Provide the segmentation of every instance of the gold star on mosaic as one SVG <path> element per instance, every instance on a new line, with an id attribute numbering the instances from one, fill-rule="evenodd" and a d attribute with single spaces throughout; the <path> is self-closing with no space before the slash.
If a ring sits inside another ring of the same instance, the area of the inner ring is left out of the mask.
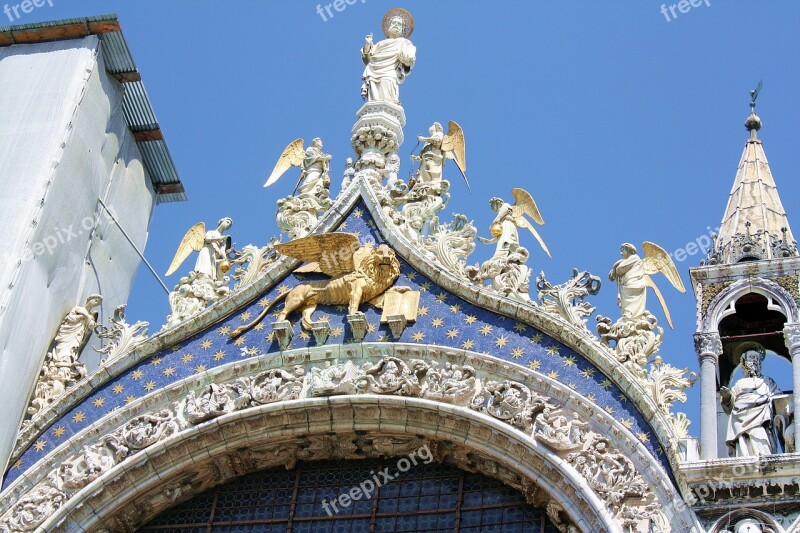
<path id="1" fill-rule="evenodd" d="M 161 364 L 162 360 L 160 357 L 155 357 L 151 362 L 152 365 L 154 366 L 158 366 Z"/>
<path id="2" fill-rule="evenodd" d="M 576 390 L 577 388 L 576 384 L 571 382 L 567 385 L 571 390 Z"/>
<path id="3" fill-rule="evenodd" d="M 130 395 L 126 397 L 125 402 L 127 404 L 129 404 L 135 401 L 136 401 L 137 397 Z"/>
<path id="4" fill-rule="evenodd" d="M 258 303 L 259 307 L 264 308 L 268 307 L 270 302 L 268 298 L 261 298 Z"/>
<path id="5" fill-rule="evenodd" d="M 34 447 L 35 451 L 40 452 L 46 447 L 47 443 L 42 440 L 38 440 L 34 445 Z"/>
<path id="6" fill-rule="evenodd" d="M 230 331 L 230 327 L 226 326 L 225 327 L 221 327 L 218 331 L 219 335 L 221 336 L 225 336 L 229 335 Z"/>
<path id="7" fill-rule="evenodd" d="M 478 331 L 482 334 L 480 335 L 486 336 L 490 334 L 492 330 L 492 326 L 488 325 L 483 325 Z"/>
<path id="8" fill-rule="evenodd" d="M 461 309 L 460 305 L 456 304 L 454 304 L 450 306 L 450 311 L 453 313 L 459 313 Z"/>
<path id="9" fill-rule="evenodd" d="M 245 322 L 251 319 L 251 313 L 249 312 L 243 312 L 239 317 L 242 322 Z"/>
<path id="10" fill-rule="evenodd" d="M 528 366 L 531 370 L 536 371 L 540 368 L 541 364 L 540 360 L 534 359 L 528 364 Z"/>
<path id="11" fill-rule="evenodd" d="M 339 326 L 338 326 L 331 329 L 331 336 L 335 338 L 335 337 L 339 337 L 343 335 L 344 331 L 343 327 Z"/>
<path id="12" fill-rule="evenodd" d="M 647 443 L 650 439 L 650 434 L 645 432 L 641 432 L 637 434 L 637 438 L 644 443 Z"/>
<path id="13" fill-rule="evenodd" d="M 416 272 L 409 272 L 406 277 L 408 279 L 412 281 L 416 279 L 417 275 Z"/>
<path id="14" fill-rule="evenodd" d="M 554 380 L 558 379 L 559 373 L 556 371 L 551 371 L 551 372 L 547 374 L 547 377 Z"/>
<path id="15" fill-rule="evenodd" d="M 426 306 L 421 306 L 418 311 L 418 315 L 421 316 L 425 316 L 428 314 L 429 310 L 430 309 Z"/>
<path id="16" fill-rule="evenodd" d="M 175 374 L 175 369 L 172 367 L 167 367 L 162 372 L 164 376 L 169 377 L 170 377 Z"/>
<path id="17" fill-rule="evenodd" d="M 237 346 L 241 346 L 245 344 L 245 339 L 242 335 L 242 337 L 238 337 L 234 342 L 235 345 Z"/>
<path id="18" fill-rule="evenodd" d="M 14 469 L 20 469 L 22 466 L 22 460 L 20 459 L 16 461 L 12 467 Z"/>
<path id="19" fill-rule="evenodd" d="M 225 356 L 225 352 L 222 350 L 218 350 L 218 351 L 214 353 L 213 357 L 215 361 L 218 361 L 224 358 Z"/>
<path id="20" fill-rule="evenodd" d="M 348 307 L 344 305 L 338 305 L 334 308 L 338 311 L 344 311 L 348 309 Z"/>
<path id="21" fill-rule="evenodd" d="M 438 302 L 443 303 L 446 301 L 447 295 L 446 293 L 438 293 L 435 298 Z"/>
<path id="22" fill-rule="evenodd" d="M 601 383 L 601 387 L 605 390 L 609 389 L 612 385 L 611 381 L 607 379 Z"/>
<path id="23" fill-rule="evenodd" d="M 508 338 L 504 335 L 500 337 L 498 337 L 495 341 L 495 346 L 500 347 L 502 347 L 501 348 L 506 346 L 508 342 Z"/>
<path id="24" fill-rule="evenodd" d="M 475 344 L 473 340 L 469 340 L 469 339 L 462 343 L 462 348 L 468 350 L 472 349 L 473 348 Z"/>
<path id="25" fill-rule="evenodd" d="M 192 354 L 185 354 L 182 358 L 182 362 L 184 363 L 188 363 L 192 361 L 194 359 L 194 355 Z"/>
<path id="26" fill-rule="evenodd" d="M 383 334 L 378 338 L 378 342 L 389 342 L 389 337 L 387 334 Z"/>
<path id="27" fill-rule="evenodd" d="M 463 318 L 466 324 L 470 325 L 474 324 L 477 320 L 477 317 L 473 315 L 469 315 Z"/>
<path id="28" fill-rule="evenodd" d="M 206 371 L 206 365 L 205 365 L 202 364 L 195 367 L 195 373 L 199 373 L 198 374 Z"/>
<path id="29" fill-rule="evenodd" d="M 420 285 L 420 290 L 421 292 L 425 292 L 430 290 L 431 285 L 429 282 L 425 282 Z"/>
<path id="30" fill-rule="evenodd" d="M 621 420 L 620 419 L 621 424 L 628 429 L 631 429 L 633 425 L 633 420 L 630 418 L 625 418 Z"/>
<path id="31" fill-rule="evenodd" d="M 278 287 L 277 291 L 279 295 L 285 294 L 291 290 L 288 286 L 284 284 Z"/>
<path id="32" fill-rule="evenodd" d="M 595 402 L 596 401 L 596 397 L 594 393 L 587 395 L 587 399 L 591 402 Z"/>
<path id="33" fill-rule="evenodd" d="M 348 225 L 347 221 L 344 221 L 339 227 L 338 229 L 340 230 L 344 230 L 347 229 Z"/>
<path id="34" fill-rule="evenodd" d="M 620 393 L 618 397 L 618 398 L 621 402 L 625 402 L 627 399 L 627 398 L 624 393 Z"/>
<path id="35" fill-rule="evenodd" d="M 518 359 L 522 357 L 523 357 L 524 353 L 525 353 L 523 349 L 518 347 L 514 349 L 513 349 L 511 353 L 513 358 Z"/>
<path id="36" fill-rule="evenodd" d="M 437 317 L 432 320 L 431 325 L 436 328 L 440 327 L 442 326 L 444 322 L 442 318 L 441 317 Z"/>
<path id="37" fill-rule="evenodd" d="M 53 436 L 57 438 L 61 437 L 65 434 L 66 430 L 63 426 L 57 426 L 53 431 Z"/>
<path id="38" fill-rule="evenodd" d="M 367 332 L 369 333 L 373 333 L 377 330 L 377 326 L 373 323 L 369 323 L 367 326 Z"/>
<path id="39" fill-rule="evenodd" d="M 280 317 L 281 311 L 275 311 L 272 313 L 273 319 L 274 317 L 277 321 Z"/>
<path id="40" fill-rule="evenodd" d="M 526 327 L 528 327 L 524 324 L 519 322 L 516 322 L 514 328 L 514 330 L 521 333 L 521 332 L 525 331 Z"/>
<path id="41" fill-rule="evenodd" d="M 141 379 L 142 378 L 144 374 L 142 370 L 138 369 L 132 373 L 132 379 L 137 380 Z"/>
<path id="42" fill-rule="evenodd" d="M 360 209 L 355 209 L 352 214 L 356 217 L 360 219 L 363 215 L 363 211 Z"/>
<path id="43" fill-rule="evenodd" d="M 275 333 L 274 332 L 270 332 L 266 337 L 266 340 L 270 343 L 272 343 L 274 341 L 274 337 Z"/>
<path id="44" fill-rule="evenodd" d="M 264 329 L 266 325 L 265 324 L 263 321 L 255 325 L 253 328 L 256 331 L 260 331 Z"/>
<path id="45" fill-rule="evenodd" d="M 531 336 L 531 341 L 537 344 L 541 343 L 543 337 L 542 336 L 542 335 L 538 333 Z"/>
<path id="46" fill-rule="evenodd" d="M 299 334 L 298 332 L 298 337 L 303 340 L 310 340 L 311 337 L 309 333 L 304 330 L 301 330 Z"/>
<path id="47" fill-rule="evenodd" d="M 594 369 L 588 368 L 581 371 L 581 376 L 587 379 L 589 379 L 593 377 L 595 372 Z"/>
<path id="48" fill-rule="evenodd" d="M 93 402 L 93 406 L 98 408 L 103 406 L 105 403 L 105 399 L 103 398 L 95 398 Z"/>
<path id="49" fill-rule="evenodd" d="M 149 381 L 144 385 L 144 389 L 149 392 L 155 389 L 156 385 L 157 384 L 153 381 Z"/>
<path id="50" fill-rule="evenodd" d="M 451 329 L 449 330 L 448 330 L 446 335 L 448 339 L 452 339 L 456 338 L 459 334 L 459 330 L 457 329 Z"/>
<path id="51" fill-rule="evenodd" d="M 371 220 L 368 220 L 366 223 L 367 227 L 373 229 L 377 228 L 376 227 L 375 223 Z"/>
<path id="52" fill-rule="evenodd" d="M 573 356 L 569 356 L 564 359 L 563 362 L 564 365 L 570 367 L 575 366 L 576 362 L 574 357 Z"/>
<path id="53" fill-rule="evenodd" d="M 612 415 L 614 414 L 614 410 L 613 407 L 609 406 L 607 406 L 603 409 L 609 414 Z"/>
<path id="54" fill-rule="evenodd" d="M 424 340 L 424 336 L 425 336 L 424 332 L 417 332 L 412 335 L 412 339 L 417 342 L 420 342 Z"/>
<path id="55" fill-rule="evenodd" d="M 552 356 L 556 356 L 559 354 L 559 350 L 557 346 L 550 346 L 546 348 L 546 352 L 550 355 Z"/>
<path id="56" fill-rule="evenodd" d="M 176 352 L 181 350 L 179 349 L 183 348 L 179 345 L 176 345 L 171 348 L 171 352 Z"/>
<path id="57" fill-rule="evenodd" d="M 209 340 L 207 339 L 200 343 L 201 348 L 206 350 L 210 348 L 212 346 L 212 342 Z"/>
<path id="58" fill-rule="evenodd" d="M 74 423 L 79 423 L 84 421 L 85 419 L 85 415 L 81 410 L 73 415 L 72 419 Z"/>
<path id="59" fill-rule="evenodd" d="M 112 392 L 115 394 L 121 394 L 124 390 L 124 385 L 120 383 L 118 383 L 112 388 Z"/>

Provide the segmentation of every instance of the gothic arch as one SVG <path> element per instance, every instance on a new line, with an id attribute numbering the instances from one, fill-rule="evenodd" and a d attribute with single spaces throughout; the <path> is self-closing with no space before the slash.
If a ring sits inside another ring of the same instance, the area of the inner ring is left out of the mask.
<path id="1" fill-rule="evenodd" d="M 767 279 L 760 278 L 738 280 L 726 288 L 712 300 L 704 319 L 702 332 L 716 332 L 721 321 L 726 317 L 736 313 L 735 304 L 741 297 L 751 293 L 758 294 L 768 299 L 768 309 L 782 313 L 786 318 L 786 323 L 793 323 L 800 320 L 797 304 L 791 294 L 778 284 Z"/>
<path id="2" fill-rule="evenodd" d="M 771 533 L 782 533 L 786 530 L 782 527 L 768 514 L 756 509 L 739 509 L 728 513 L 715 522 L 709 533 L 720 533 L 733 532 L 736 525 L 741 521 L 747 519 L 755 520 L 764 526 L 771 529 Z"/>

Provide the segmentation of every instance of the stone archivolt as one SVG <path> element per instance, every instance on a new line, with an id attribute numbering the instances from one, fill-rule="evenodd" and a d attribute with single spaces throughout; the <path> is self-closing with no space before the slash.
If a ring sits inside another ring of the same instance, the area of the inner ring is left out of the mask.
<path id="1" fill-rule="evenodd" d="M 593 430 L 590 421 L 560 405 L 554 398 L 531 390 L 527 385 L 495 374 L 480 376 L 473 364 L 384 357 L 358 365 L 352 361 L 319 363 L 269 369 L 225 383 L 213 383 L 189 392 L 171 408 L 141 414 L 122 426 L 82 447 L 81 451 L 58 461 L 47 477 L 19 495 L 0 519 L 0 532 L 33 531 L 79 491 L 133 455 L 178 433 L 229 414 L 275 403 L 322 396 L 355 395 L 399 396 L 431 400 L 473 410 L 515 428 L 565 460 L 605 504 L 607 511 L 622 528 L 636 528 L 662 521 L 654 492 L 625 453 L 611 447 L 606 431 L 597 427 Z M 268 452 L 291 468 L 296 460 L 310 460 L 333 457 L 399 456 L 411 443 L 383 436 L 372 441 L 370 450 L 352 443 L 352 454 L 340 448 L 335 454 L 327 438 L 342 439 L 338 436 L 305 439 L 305 445 L 288 445 Z M 467 455 L 456 463 L 505 479 L 491 463 L 469 460 L 470 451 L 450 451 Z M 191 492 L 191 482 L 185 481 L 160 493 L 168 505 Z"/>

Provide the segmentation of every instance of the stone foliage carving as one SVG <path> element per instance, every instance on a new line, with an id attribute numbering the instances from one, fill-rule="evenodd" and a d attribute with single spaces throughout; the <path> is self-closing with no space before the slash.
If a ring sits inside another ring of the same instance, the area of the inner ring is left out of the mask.
<path id="1" fill-rule="evenodd" d="M 603 344 L 611 348 L 619 362 L 640 380 L 644 381 L 646 377 L 646 366 L 649 359 L 657 354 L 663 339 L 663 328 L 658 326 L 656 317 L 646 311 L 635 320 L 623 318 L 612 324 L 612 319 L 598 315 L 597 319 L 597 330 Z"/>
<path id="2" fill-rule="evenodd" d="M 647 389 L 649 396 L 653 399 L 660 410 L 667 418 L 677 439 L 687 437 L 689 421 L 685 414 L 681 413 L 676 414 L 672 413 L 672 407 L 675 402 L 685 403 L 687 398 L 685 390 L 695 383 L 697 376 L 694 372 L 690 373 L 687 368 L 681 369 L 676 368 L 669 364 L 664 363 L 660 357 L 656 357 L 649 371 L 647 378 Z"/>
<path id="3" fill-rule="evenodd" d="M 68 458 L 43 481 L 22 497 L 0 520 L 0 533 L 25 532 L 34 530 L 67 501 L 70 497 L 131 455 L 150 446 L 182 430 L 182 425 L 171 410 L 162 410 L 136 417 L 115 431 L 100 438 L 93 444 L 85 447 L 78 453 Z"/>
<path id="4" fill-rule="evenodd" d="M 127 323 L 125 316 L 126 305 L 122 304 L 116 308 L 113 315 L 110 319 L 112 327 L 108 327 L 103 325 L 97 325 L 94 330 L 97 337 L 104 339 L 109 339 L 109 343 L 101 349 L 94 350 L 107 356 L 101 360 L 101 363 L 107 363 L 133 351 L 140 345 L 147 340 L 148 332 L 146 328 L 150 323 L 143 321 L 138 321 L 131 325 Z"/>
<path id="5" fill-rule="evenodd" d="M 232 278 L 237 282 L 234 286 L 234 290 L 248 285 L 256 279 L 261 272 L 265 270 L 279 258 L 279 254 L 275 249 L 275 245 L 280 243 L 280 238 L 273 237 L 266 246 L 259 248 L 251 244 L 244 247 L 241 252 L 237 252 L 231 262 L 232 266 L 236 267 Z"/>
<path id="6" fill-rule="evenodd" d="M 560 285 L 552 285 L 546 278 L 543 271 L 537 279 L 538 299 L 542 310 L 564 319 L 569 323 L 588 333 L 589 329 L 586 324 L 586 319 L 594 312 L 595 307 L 583 300 L 589 295 L 597 295 L 601 286 L 601 279 L 585 271 L 581 272 L 573 268 L 573 275 L 571 279 Z"/>
<path id="7" fill-rule="evenodd" d="M 32 531 L 74 494 L 130 456 L 186 428 L 227 414 L 261 405 L 310 397 L 321 397 L 342 394 L 370 394 L 404 396 L 434 400 L 473 409 L 521 430 L 560 456 L 574 468 L 603 500 L 621 523 L 645 524 L 656 516 L 657 510 L 652 504 L 652 494 L 630 460 L 618 451 L 609 449 L 608 440 L 590 430 L 588 422 L 566 413 L 550 399 L 532 391 L 522 383 L 510 380 L 481 382 L 472 366 L 450 363 L 441 364 L 415 359 L 407 361 L 387 355 L 380 360 L 359 365 L 351 361 L 312 366 L 307 374 L 302 365 L 288 369 L 272 369 L 225 384 L 211 384 L 199 391 L 191 391 L 175 408 L 138 416 L 115 431 L 100 438 L 63 462 L 48 478 L 26 494 L 0 520 L 0 533 L 15 531 Z M 269 451 L 270 463 L 282 460 L 290 469 L 298 459 L 309 460 L 331 457 L 334 435 L 308 438 L 298 450 L 287 444 L 283 449 Z M 392 456 L 420 447 L 420 443 L 391 437 L 382 437 L 373 441 L 368 449 L 353 440 L 338 447 L 341 458 L 359 458 L 366 454 Z M 465 455 L 464 464 L 474 464 L 476 470 L 498 477 L 503 467 L 491 461 L 476 463 Z M 569 524 L 560 513 L 560 523 Z"/>
<path id="8" fill-rule="evenodd" d="M 229 279 L 226 275 L 221 279 L 216 279 L 197 271 L 192 271 L 186 276 L 181 278 L 169 296 L 170 313 L 162 330 L 174 328 L 229 293 Z"/>
<path id="9" fill-rule="evenodd" d="M 75 306 L 62 320 L 55 337 L 53 347 L 45 356 L 43 367 L 31 401 L 27 410 L 27 414 L 33 417 L 63 396 L 66 391 L 76 383 L 86 377 L 86 368 L 78 359 L 90 336 L 96 324 L 97 314 L 91 311 L 102 303 L 102 297 L 98 295 L 93 295 L 88 297 L 84 306 Z M 30 424 L 30 419 L 25 424 Z"/>
<path id="10" fill-rule="evenodd" d="M 453 213 L 453 221 L 447 224 L 440 223 L 438 217 L 434 217 L 431 222 L 429 235 L 421 240 L 422 248 L 427 255 L 439 263 L 448 271 L 460 277 L 466 277 L 467 259 L 476 247 L 474 240 L 477 235 L 477 230 L 472 221 L 469 221 L 463 214 Z"/>

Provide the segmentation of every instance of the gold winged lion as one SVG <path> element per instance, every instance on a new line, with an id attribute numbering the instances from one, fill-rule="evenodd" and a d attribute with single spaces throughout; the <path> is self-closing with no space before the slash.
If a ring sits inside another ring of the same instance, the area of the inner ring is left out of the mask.
<path id="1" fill-rule="evenodd" d="M 279 296 L 268 305 L 253 322 L 233 330 L 229 338 L 237 338 L 260 322 L 281 299 L 286 301 L 277 319 L 283 321 L 293 311 L 301 311 L 303 328 L 309 330 L 314 322 L 312 317 L 318 305 L 349 305 L 349 314 L 357 314 L 361 304 L 367 302 L 382 308 L 384 293 L 393 286 L 400 274 L 400 264 L 393 250 L 386 245 L 375 247 L 371 245 L 361 246 L 357 235 L 349 233 L 332 233 L 305 237 L 274 246 L 281 254 L 311 263 L 296 271 L 303 273 L 320 272 L 329 275 L 332 279 L 305 282 Z M 399 293 L 404 289 L 397 287 Z"/>

